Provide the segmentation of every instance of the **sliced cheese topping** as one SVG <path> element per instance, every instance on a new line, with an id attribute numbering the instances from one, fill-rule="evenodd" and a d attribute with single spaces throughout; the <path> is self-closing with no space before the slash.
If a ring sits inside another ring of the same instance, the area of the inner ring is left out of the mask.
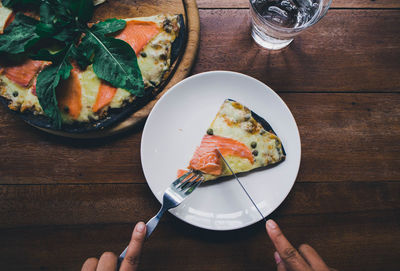
<path id="1" fill-rule="evenodd" d="M 10 9 L 6 7 L 2 6 L 1 0 L 0 2 L 0 33 L 1 35 L 4 31 L 4 30 L 11 21 L 13 16 L 13 11 Z"/>

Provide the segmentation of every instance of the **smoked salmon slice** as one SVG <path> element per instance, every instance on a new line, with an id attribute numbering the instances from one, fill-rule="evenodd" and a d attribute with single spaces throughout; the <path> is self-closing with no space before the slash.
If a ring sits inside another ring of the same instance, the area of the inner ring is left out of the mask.
<path id="1" fill-rule="evenodd" d="M 233 139 L 214 135 L 205 135 L 202 140 L 200 146 L 196 150 L 190 162 L 189 168 L 201 171 L 209 174 L 216 175 L 220 175 L 222 172 L 222 162 L 219 154 L 216 148 L 220 151 L 223 156 L 227 155 L 236 156 L 248 159 L 252 163 L 254 163 L 254 159 L 252 153 L 248 147 L 244 144 L 240 142 Z"/>
<path id="2" fill-rule="evenodd" d="M 4 73 L 7 78 L 12 81 L 23 87 L 28 87 L 32 80 L 35 76 L 41 69 L 43 67 L 44 63 L 43 61 L 39 61 L 28 59 L 21 65 L 4 68 Z"/>
<path id="3" fill-rule="evenodd" d="M 146 21 L 130 20 L 132 21 L 127 21 L 126 26 L 115 38 L 123 40 L 132 46 L 137 56 L 146 44 L 160 32 L 160 27 L 155 23 L 150 21 Z"/>
<path id="4" fill-rule="evenodd" d="M 79 70 L 75 68 L 71 70 L 70 77 L 66 80 L 61 81 L 59 85 L 56 90 L 56 95 L 58 103 L 60 110 L 69 114 L 72 118 L 77 119 L 79 116 L 82 108 L 82 104 L 81 97 L 82 96 L 81 89 L 81 84 L 79 78 Z"/>
<path id="5" fill-rule="evenodd" d="M 114 87 L 105 81 L 102 80 L 97 95 L 96 100 L 92 108 L 94 112 L 96 112 L 105 106 L 109 105 L 111 102 L 117 91 L 117 88 Z"/>

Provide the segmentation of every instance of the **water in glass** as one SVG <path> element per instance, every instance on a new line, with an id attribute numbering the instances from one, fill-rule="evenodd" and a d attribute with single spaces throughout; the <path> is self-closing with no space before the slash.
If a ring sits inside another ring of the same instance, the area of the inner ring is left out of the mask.
<path id="1" fill-rule="evenodd" d="M 293 37 L 309 26 L 318 21 L 326 12 L 330 4 L 331 0 L 326 1 L 322 0 L 250 0 L 250 6 L 252 21 L 252 35 L 256 42 L 262 46 L 271 49 L 280 49 L 288 45 L 293 39 Z"/>

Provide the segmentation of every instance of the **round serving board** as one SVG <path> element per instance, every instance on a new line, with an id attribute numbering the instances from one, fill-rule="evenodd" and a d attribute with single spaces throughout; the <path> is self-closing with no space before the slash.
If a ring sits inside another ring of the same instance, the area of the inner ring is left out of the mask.
<path id="1" fill-rule="evenodd" d="M 152 100 L 143 107 L 131 115 L 123 121 L 111 127 L 94 131 L 83 133 L 72 133 L 48 129 L 34 126 L 49 133 L 72 138 L 96 138 L 110 136 L 127 130 L 142 122 L 146 119 L 156 102 L 174 85 L 186 77 L 189 73 L 194 62 L 198 50 L 200 30 L 200 23 L 198 10 L 196 0 L 109 0 L 97 7 L 94 16 L 94 21 L 103 20 L 109 18 L 118 18 L 141 17 L 154 15 L 163 13 L 166 14 L 183 14 L 186 28 L 186 45 L 181 55 L 171 67 L 172 71 L 170 75 L 167 83 L 160 93 Z"/>

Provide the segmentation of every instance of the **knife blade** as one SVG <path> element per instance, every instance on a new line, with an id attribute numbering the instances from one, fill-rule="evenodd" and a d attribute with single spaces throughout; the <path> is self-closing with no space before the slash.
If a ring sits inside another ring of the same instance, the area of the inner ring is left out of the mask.
<path id="1" fill-rule="evenodd" d="M 220 155 L 222 159 L 228 168 L 239 184 L 256 209 L 264 221 L 266 222 L 266 219 L 261 212 L 254 201 L 249 194 L 237 176 L 233 171 L 232 169 L 221 153 L 217 147 L 216 149 Z"/>

